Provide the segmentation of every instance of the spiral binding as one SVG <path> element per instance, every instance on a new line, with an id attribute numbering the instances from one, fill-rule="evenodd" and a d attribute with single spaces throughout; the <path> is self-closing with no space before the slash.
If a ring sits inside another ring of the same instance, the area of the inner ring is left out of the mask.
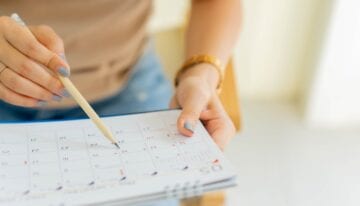
<path id="1" fill-rule="evenodd" d="M 190 197 L 197 196 L 201 195 L 203 192 L 203 184 L 201 184 L 200 180 L 195 180 L 197 181 L 191 182 L 177 183 L 171 186 L 169 185 L 164 188 L 167 198 L 174 198 L 181 199 Z"/>

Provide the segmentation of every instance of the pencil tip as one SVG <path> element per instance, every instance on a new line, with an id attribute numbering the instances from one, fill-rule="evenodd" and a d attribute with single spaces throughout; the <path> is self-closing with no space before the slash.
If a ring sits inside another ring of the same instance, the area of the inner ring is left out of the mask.
<path id="1" fill-rule="evenodd" d="M 117 144 L 119 143 L 114 142 L 113 144 L 119 149 L 120 149 L 119 145 Z"/>

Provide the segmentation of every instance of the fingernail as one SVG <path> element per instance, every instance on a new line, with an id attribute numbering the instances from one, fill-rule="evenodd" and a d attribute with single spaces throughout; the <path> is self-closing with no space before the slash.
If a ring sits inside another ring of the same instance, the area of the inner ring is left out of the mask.
<path id="1" fill-rule="evenodd" d="M 38 100 L 37 106 L 41 107 L 47 105 L 47 102 L 42 100 L 40 100 L 39 102 Z"/>
<path id="2" fill-rule="evenodd" d="M 62 89 L 61 93 L 60 91 L 61 96 L 66 97 L 70 97 L 70 96 L 69 92 L 65 89 Z"/>
<path id="3" fill-rule="evenodd" d="M 69 70 L 68 69 L 64 67 L 60 67 L 58 70 L 58 73 L 65 77 L 69 77 L 70 75 Z"/>
<path id="4" fill-rule="evenodd" d="M 53 95 L 52 100 L 59 102 L 62 100 L 62 97 L 57 95 Z"/>
<path id="5" fill-rule="evenodd" d="M 184 126 L 184 128 L 188 130 L 193 133 L 194 131 L 193 125 L 191 123 L 187 121 L 185 121 Z"/>

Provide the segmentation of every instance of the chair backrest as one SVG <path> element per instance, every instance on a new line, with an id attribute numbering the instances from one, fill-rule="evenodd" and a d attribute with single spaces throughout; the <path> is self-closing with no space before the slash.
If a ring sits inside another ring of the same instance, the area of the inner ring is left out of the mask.
<path id="1" fill-rule="evenodd" d="M 230 60 L 227 67 L 225 71 L 224 81 L 223 88 L 220 94 L 220 98 L 224 106 L 226 111 L 232 120 L 235 126 L 237 131 L 240 131 L 241 127 L 241 119 L 240 104 L 238 96 L 235 73 L 233 65 L 232 60 Z"/>

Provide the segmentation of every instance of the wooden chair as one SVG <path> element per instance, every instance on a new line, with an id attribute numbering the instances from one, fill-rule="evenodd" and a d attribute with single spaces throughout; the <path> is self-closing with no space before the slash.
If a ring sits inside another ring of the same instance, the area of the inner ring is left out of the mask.
<path id="1" fill-rule="evenodd" d="M 237 92 L 236 81 L 232 62 L 231 60 L 227 67 L 225 72 L 224 83 L 222 91 L 220 95 L 221 100 L 228 114 L 231 118 L 235 126 L 237 131 L 240 131 L 241 127 L 241 120 L 239 104 Z M 195 197 L 182 200 L 181 203 L 182 206 L 221 206 L 225 205 L 225 194 L 222 190 L 218 192 L 210 192 L 203 195 L 199 197 Z"/>

